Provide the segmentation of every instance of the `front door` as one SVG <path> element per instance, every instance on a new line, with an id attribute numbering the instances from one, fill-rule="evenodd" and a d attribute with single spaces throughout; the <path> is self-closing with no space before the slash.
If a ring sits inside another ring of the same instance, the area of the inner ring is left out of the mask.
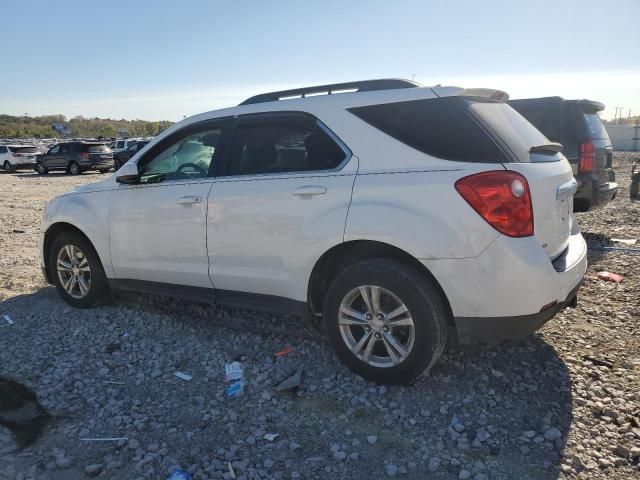
<path id="1" fill-rule="evenodd" d="M 207 198 L 214 180 L 210 173 L 217 158 L 227 122 L 218 120 L 193 124 L 176 132 L 157 144 L 138 160 L 137 164 L 140 175 L 140 183 L 132 185 L 121 185 L 113 192 L 110 221 L 110 241 L 112 262 L 116 278 L 196 287 L 213 288 L 208 273 L 208 262 L 206 248 L 206 222 Z"/>
<path id="2" fill-rule="evenodd" d="M 343 240 L 344 227 L 358 161 L 336 137 L 314 118 L 300 114 L 243 115 L 238 119 L 222 173 L 213 186 L 209 196 L 207 239 L 211 278 L 218 291 L 228 290 L 263 294 L 305 301 L 310 271 L 321 253 Z"/>

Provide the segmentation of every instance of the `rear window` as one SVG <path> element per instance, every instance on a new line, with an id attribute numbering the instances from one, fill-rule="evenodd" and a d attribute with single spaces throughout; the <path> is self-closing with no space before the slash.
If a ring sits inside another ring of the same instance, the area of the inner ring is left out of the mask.
<path id="1" fill-rule="evenodd" d="M 9 147 L 9 150 L 14 153 L 27 154 L 34 154 L 39 153 L 39 150 L 35 147 Z"/>
<path id="2" fill-rule="evenodd" d="M 465 99 L 464 102 L 468 104 L 469 110 L 488 126 L 490 130 L 496 134 L 505 145 L 515 156 L 520 162 L 551 161 L 561 159 L 556 155 L 529 155 L 530 147 L 548 144 L 549 140 L 523 116 L 506 103 L 486 100 L 473 101 Z"/>
<path id="3" fill-rule="evenodd" d="M 589 113 L 585 112 L 584 116 L 587 132 L 590 138 L 595 139 L 609 139 L 608 134 L 599 116 L 596 112 Z"/>
<path id="4" fill-rule="evenodd" d="M 394 138 L 422 152 L 442 159 L 467 162 L 490 163 L 499 163 L 509 161 L 500 148 L 467 111 L 471 102 L 465 103 L 458 97 L 446 97 L 375 105 L 352 108 L 348 110 L 368 123 Z"/>
<path id="5" fill-rule="evenodd" d="M 89 145 L 85 144 L 84 146 L 84 150 L 89 152 L 92 153 L 107 153 L 110 151 L 107 145 L 101 144 L 92 144 L 94 145 L 89 144 Z"/>

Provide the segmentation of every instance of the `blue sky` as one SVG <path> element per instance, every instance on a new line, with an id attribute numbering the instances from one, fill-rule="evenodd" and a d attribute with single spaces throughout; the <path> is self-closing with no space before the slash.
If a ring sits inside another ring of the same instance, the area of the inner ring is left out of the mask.
<path id="1" fill-rule="evenodd" d="M 3 65 L 0 80 L 0 113 L 37 115 L 56 113 L 117 118 L 177 119 L 200 112 L 236 104 L 254 93 L 291 87 L 382 77 L 412 78 L 426 85 L 443 84 L 504 89 L 514 98 L 550 95 L 595 99 L 608 104 L 604 117 L 612 117 L 615 105 L 640 115 L 640 0 L 583 0 L 437 1 L 417 0 L 305 1 L 168 1 L 65 1 L 3 0 L 0 4 L 0 41 Z"/>

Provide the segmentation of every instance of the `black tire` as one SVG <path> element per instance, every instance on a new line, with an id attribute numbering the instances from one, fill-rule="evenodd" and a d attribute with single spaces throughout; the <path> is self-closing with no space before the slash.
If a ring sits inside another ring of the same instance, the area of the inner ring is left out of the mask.
<path id="1" fill-rule="evenodd" d="M 430 279 L 412 267 L 400 262 L 381 258 L 364 261 L 348 267 L 338 274 L 331 284 L 324 303 L 323 318 L 328 338 L 339 358 L 353 371 L 364 378 L 380 384 L 408 384 L 425 375 L 438 359 L 445 348 L 447 337 L 447 308 L 440 292 Z M 338 322 L 338 313 L 343 299 L 353 290 L 363 285 L 375 285 L 392 293 L 403 302 L 413 319 L 415 336 L 413 346 L 406 358 L 397 365 L 384 367 L 370 365 L 353 354 L 342 336 Z"/>
<path id="2" fill-rule="evenodd" d="M 79 175 L 83 172 L 82 171 L 78 163 L 74 161 L 73 161 L 69 163 L 68 170 L 70 174 L 75 176 Z"/>
<path id="3" fill-rule="evenodd" d="M 37 162 L 36 167 L 35 169 L 38 174 L 43 175 L 47 174 L 48 173 L 48 169 L 46 167 L 43 162 Z"/>
<path id="4" fill-rule="evenodd" d="M 113 167 L 116 172 L 120 167 L 121 166 L 119 161 L 114 159 L 114 165 Z"/>
<path id="5" fill-rule="evenodd" d="M 639 199 L 640 199 L 640 172 L 637 172 L 633 174 L 630 187 L 630 199 L 634 200 Z"/>
<path id="6" fill-rule="evenodd" d="M 110 291 L 105 273 L 100 260 L 95 250 L 90 242 L 82 235 L 77 232 L 73 232 L 67 231 L 60 234 L 53 240 L 49 256 L 49 267 L 56 289 L 64 301 L 70 305 L 77 308 L 91 308 L 105 303 L 111 299 Z M 66 291 L 61 282 L 57 267 L 57 261 L 59 252 L 67 245 L 74 246 L 82 252 L 88 261 L 90 270 L 90 284 L 88 292 L 83 298 L 75 298 Z"/>
<path id="7" fill-rule="evenodd" d="M 13 173 L 15 170 L 12 164 L 8 161 L 8 160 L 4 162 L 4 168 L 5 172 L 9 173 Z"/>
<path id="8" fill-rule="evenodd" d="M 102 174 L 104 174 L 108 172 L 110 170 L 108 169 L 99 169 L 99 172 Z"/>

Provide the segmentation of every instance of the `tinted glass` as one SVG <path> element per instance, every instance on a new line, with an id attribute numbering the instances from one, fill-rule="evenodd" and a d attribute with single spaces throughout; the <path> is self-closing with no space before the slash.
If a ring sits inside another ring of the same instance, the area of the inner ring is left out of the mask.
<path id="1" fill-rule="evenodd" d="M 478 101 L 465 99 L 464 103 L 468 106 L 469 110 L 482 119 L 502 140 L 521 162 L 561 160 L 559 155 L 529 155 L 530 147 L 544 145 L 549 143 L 548 139 L 526 119 L 506 103 L 491 101 Z"/>
<path id="2" fill-rule="evenodd" d="M 103 144 L 98 144 L 100 145 L 85 145 L 85 149 L 89 152 L 94 153 L 108 153 L 110 152 L 109 147 Z"/>
<path id="3" fill-rule="evenodd" d="M 7 153 L 7 148 L 5 147 L 0 147 L 0 153 Z"/>
<path id="4" fill-rule="evenodd" d="M 593 112 L 594 113 L 585 113 L 584 116 L 585 123 L 587 128 L 587 132 L 590 138 L 595 139 L 604 139 L 608 140 L 609 138 L 607 131 L 597 113 Z"/>
<path id="5" fill-rule="evenodd" d="M 48 152 L 50 154 L 54 154 L 59 153 L 60 149 L 60 145 L 55 145 L 55 146 L 51 148 Z"/>
<path id="6" fill-rule="evenodd" d="M 170 180 L 198 178 L 206 177 L 218 142 L 222 134 L 222 128 L 215 128 L 185 136 L 171 145 L 140 167 L 140 177 L 142 183 L 155 183 Z"/>
<path id="7" fill-rule="evenodd" d="M 61 145 L 60 146 L 60 153 L 69 153 L 71 150 L 71 145 L 69 144 L 63 144 Z"/>
<path id="8" fill-rule="evenodd" d="M 28 154 L 34 154 L 38 153 L 38 149 L 35 147 L 9 147 L 10 150 L 15 153 Z"/>
<path id="9" fill-rule="evenodd" d="M 291 121 L 285 121 L 276 119 L 272 122 L 240 125 L 236 130 L 232 146 L 229 175 L 244 175 L 329 170 L 338 167 L 345 158 L 345 154 L 327 134 L 318 128 Z"/>
<path id="10" fill-rule="evenodd" d="M 564 143 L 563 134 L 563 122 L 564 118 L 562 106 L 550 105 L 533 105 L 522 106 L 517 104 L 511 106 L 528 120 L 532 124 L 544 135 L 551 141 L 555 142 Z"/>
<path id="11" fill-rule="evenodd" d="M 368 123 L 396 139 L 424 153 L 443 159 L 467 162 L 499 163 L 507 160 L 504 154 L 491 138 L 465 110 L 466 104 L 462 103 L 458 97 L 446 97 L 367 106 L 349 109 L 351 112 Z"/>
<path id="12" fill-rule="evenodd" d="M 125 142 L 124 141 L 120 141 L 118 142 L 117 143 L 117 148 L 124 148 L 125 144 Z"/>

